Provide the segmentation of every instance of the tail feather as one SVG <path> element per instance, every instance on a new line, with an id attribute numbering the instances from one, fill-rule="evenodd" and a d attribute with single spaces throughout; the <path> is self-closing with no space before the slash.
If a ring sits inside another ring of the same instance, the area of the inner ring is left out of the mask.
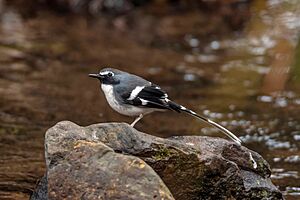
<path id="1" fill-rule="evenodd" d="M 236 143 L 239 145 L 241 145 L 242 141 L 236 136 L 231 132 L 219 124 L 211 120 L 200 115 L 193 111 L 186 108 L 185 107 L 175 103 L 169 100 L 170 101 L 167 101 L 169 107 L 173 110 L 177 112 L 181 112 L 181 111 L 185 112 L 190 115 L 199 119 L 215 127 L 221 131 Z"/>

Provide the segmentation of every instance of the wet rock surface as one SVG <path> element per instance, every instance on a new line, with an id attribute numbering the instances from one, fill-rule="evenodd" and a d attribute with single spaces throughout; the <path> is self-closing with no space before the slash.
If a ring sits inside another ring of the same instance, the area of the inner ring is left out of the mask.
<path id="1" fill-rule="evenodd" d="M 123 123 L 108 123 L 96 124 L 86 127 L 81 127 L 71 122 L 65 121 L 59 123 L 47 131 L 45 143 L 46 147 L 46 162 L 48 170 L 48 185 L 49 197 L 60 198 L 79 197 L 83 195 L 88 198 L 104 195 L 110 198 L 120 198 L 132 195 L 130 199 L 137 199 L 141 195 L 146 195 L 144 199 L 154 197 L 158 199 L 164 198 L 173 199 L 168 191 L 167 186 L 175 199 L 282 199 L 282 195 L 270 180 L 270 169 L 268 163 L 258 154 L 251 151 L 253 158 L 257 164 L 256 169 L 250 159 L 250 150 L 223 139 L 198 136 L 182 136 L 163 139 L 140 132 Z M 127 194 L 129 184 L 131 192 Z M 163 182 L 159 178 L 154 171 L 159 175 Z M 148 165 L 152 167 L 153 171 Z"/>

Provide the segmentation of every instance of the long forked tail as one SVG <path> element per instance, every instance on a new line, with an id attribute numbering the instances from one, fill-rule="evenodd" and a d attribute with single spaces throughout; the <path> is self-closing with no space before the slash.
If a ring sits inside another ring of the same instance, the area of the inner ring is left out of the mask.
<path id="1" fill-rule="evenodd" d="M 239 145 L 241 145 L 242 141 L 236 136 L 231 132 L 222 126 L 215 122 L 209 119 L 202 116 L 201 116 L 195 112 L 186 108 L 185 107 L 175 103 L 169 100 L 167 102 L 169 107 L 173 110 L 178 111 L 176 112 L 180 112 L 182 111 L 199 119 L 215 127 L 221 131 L 230 138 L 236 143 Z"/>

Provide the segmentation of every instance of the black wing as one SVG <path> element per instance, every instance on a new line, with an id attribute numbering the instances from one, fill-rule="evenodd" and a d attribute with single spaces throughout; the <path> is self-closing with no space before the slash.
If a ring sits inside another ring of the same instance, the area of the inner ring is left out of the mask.
<path id="1" fill-rule="evenodd" d="M 161 89 L 159 86 L 153 84 L 149 86 L 145 86 L 134 98 L 129 98 L 130 95 L 127 94 L 123 96 L 123 99 L 125 103 L 136 106 L 143 107 L 151 108 L 164 109 L 172 109 L 168 106 L 167 99 L 168 95 L 162 90 Z"/>

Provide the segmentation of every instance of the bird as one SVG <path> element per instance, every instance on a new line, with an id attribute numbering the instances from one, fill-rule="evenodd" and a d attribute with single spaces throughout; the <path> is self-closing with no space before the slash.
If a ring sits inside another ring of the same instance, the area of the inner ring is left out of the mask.
<path id="1" fill-rule="evenodd" d="M 99 73 L 95 73 L 89 74 L 89 77 L 95 78 L 100 81 L 100 86 L 105 96 L 108 103 L 112 109 L 119 113 L 123 115 L 129 116 L 136 117 L 134 121 L 131 124 L 132 128 L 140 120 L 146 115 L 155 111 L 164 111 L 168 110 L 175 111 L 179 113 L 186 113 L 211 125 L 218 129 L 226 135 L 236 143 L 236 144 L 241 145 L 242 141 L 238 137 L 228 130 L 219 124 L 205 117 L 200 115 L 193 111 L 185 107 L 170 100 L 168 95 L 160 86 L 148 81 L 141 77 L 130 73 L 113 68 L 102 68 Z"/>

